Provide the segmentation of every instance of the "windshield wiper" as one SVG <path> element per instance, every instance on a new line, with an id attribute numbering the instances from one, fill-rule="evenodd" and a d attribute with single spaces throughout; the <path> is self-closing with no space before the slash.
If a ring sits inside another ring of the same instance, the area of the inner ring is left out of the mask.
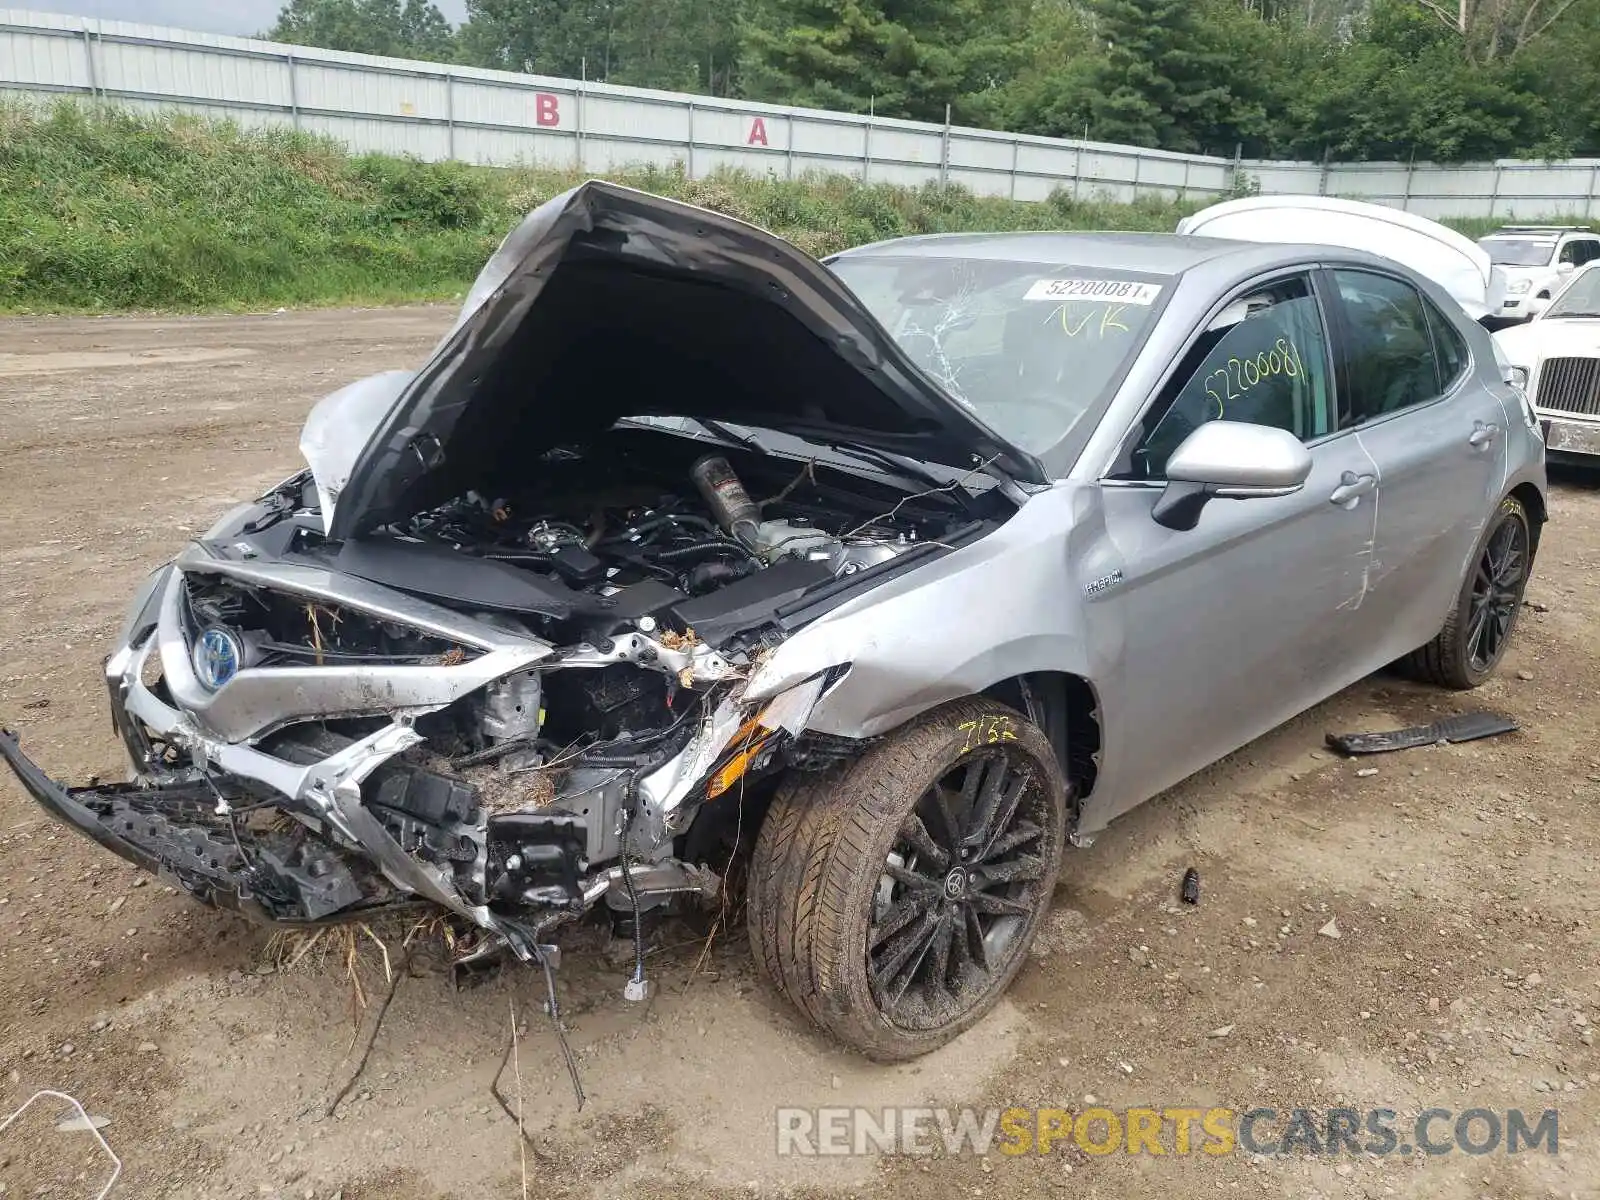
<path id="1" fill-rule="evenodd" d="M 870 462 L 908 479 L 924 484 L 931 490 L 952 493 L 964 507 L 971 509 L 971 496 L 963 485 L 967 475 L 957 476 L 953 479 L 936 473 L 914 459 L 867 444 L 830 442 L 825 444 L 835 452 L 864 461 Z"/>
<path id="2" fill-rule="evenodd" d="M 240 527 L 239 531 L 242 535 L 251 536 L 265 531 L 293 513 L 299 504 L 295 485 L 300 476 L 285 481 L 277 488 L 259 498 L 258 502 L 262 504 L 266 511 Z"/>
<path id="3" fill-rule="evenodd" d="M 925 485 L 930 490 L 958 493 L 957 498 L 964 508 L 971 509 L 970 492 L 956 485 L 964 482 L 967 476 L 958 476 L 954 479 L 938 474 L 913 458 L 867 444 L 816 438 L 823 444 L 836 453 L 862 461 L 869 462 L 903 478 Z M 739 444 L 763 455 L 773 454 L 772 450 L 753 435 L 743 434 L 714 418 L 690 418 L 703 428 L 724 440 Z"/>
<path id="4" fill-rule="evenodd" d="M 724 439 L 744 446 L 760 454 L 769 454 L 770 450 L 753 435 L 738 432 L 718 419 L 698 417 L 692 419 L 703 428 Z"/>

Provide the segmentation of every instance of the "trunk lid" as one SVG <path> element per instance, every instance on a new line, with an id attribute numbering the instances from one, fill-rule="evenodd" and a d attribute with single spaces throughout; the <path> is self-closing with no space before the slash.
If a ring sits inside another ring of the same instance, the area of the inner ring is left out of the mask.
<path id="1" fill-rule="evenodd" d="M 1260 242 L 1281 242 L 1354 248 L 1369 251 L 1410 267 L 1445 288 L 1474 321 L 1500 308 L 1507 278 L 1478 243 L 1442 224 L 1393 207 L 1326 196 L 1279 195 L 1247 198 L 1219 203 L 1182 220 L 1177 233 Z"/>

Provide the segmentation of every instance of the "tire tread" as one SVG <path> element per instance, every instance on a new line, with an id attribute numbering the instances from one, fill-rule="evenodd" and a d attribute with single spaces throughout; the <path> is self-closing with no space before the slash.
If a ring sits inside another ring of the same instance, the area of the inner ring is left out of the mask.
<path id="1" fill-rule="evenodd" d="M 899 1029 L 882 1018 L 865 989 L 865 963 L 856 964 L 860 899 L 883 870 L 875 852 L 890 822 L 897 828 L 908 803 L 925 790 L 931 764 L 953 761 L 951 733 L 962 721 L 1000 714 L 1011 717 L 1027 751 L 1050 773 L 1045 782 L 1060 807 L 1055 851 L 1046 886 L 1052 888 L 1064 838 L 1066 784 L 1043 733 L 1015 711 L 987 700 L 969 699 L 950 703 L 921 716 L 850 761 L 820 774 L 791 775 L 779 788 L 754 847 L 747 918 L 752 949 L 760 973 L 816 1027 L 876 1060 L 893 1061 L 914 1057 L 946 1042 L 985 1014 L 1004 989 L 953 1026 L 930 1036 Z"/>
<path id="2" fill-rule="evenodd" d="M 1426 644 L 1401 659 L 1397 665 L 1401 673 L 1415 680 L 1450 690 L 1466 691 L 1478 687 L 1495 673 L 1493 667 L 1480 677 L 1470 667 L 1470 648 L 1464 644 L 1466 619 L 1474 573 L 1479 558 L 1493 533 L 1507 517 L 1518 517 L 1532 534 L 1528 517 L 1522 502 L 1513 496 L 1507 496 L 1501 502 L 1474 551 L 1467 576 L 1438 634 Z M 1528 571 L 1532 568 L 1532 540 L 1530 535 Z"/>

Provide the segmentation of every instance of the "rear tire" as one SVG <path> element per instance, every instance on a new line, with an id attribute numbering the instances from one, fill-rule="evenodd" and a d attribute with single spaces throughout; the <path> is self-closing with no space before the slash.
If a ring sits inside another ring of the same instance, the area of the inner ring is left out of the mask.
<path id="1" fill-rule="evenodd" d="M 1443 626 L 1433 640 L 1401 661 L 1403 671 L 1414 678 L 1453 690 L 1468 690 L 1478 687 L 1495 673 L 1519 616 L 1532 563 L 1531 527 L 1525 507 L 1516 497 L 1504 498 L 1480 541 L 1456 601 Z"/>
<path id="2" fill-rule="evenodd" d="M 747 924 L 757 965 L 769 981 L 818 1027 L 868 1057 L 884 1062 L 914 1058 L 949 1042 L 992 1010 L 1020 968 L 1055 887 L 1065 843 L 1067 785 L 1047 737 L 1018 713 L 996 703 L 976 698 L 949 704 L 916 719 L 854 760 L 820 775 L 793 775 L 781 785 L 758 836 L 751 867 Z"/>

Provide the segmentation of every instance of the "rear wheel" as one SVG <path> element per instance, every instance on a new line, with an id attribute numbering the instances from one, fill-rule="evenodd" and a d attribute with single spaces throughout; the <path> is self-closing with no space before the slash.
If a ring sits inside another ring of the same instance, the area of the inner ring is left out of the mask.
<path id="1" fill-rule="evenodd" d="M 917 719 L 840 769 L 786 780 L 768 813 L 754 852 L 748 914 L 753 952 L 767 979 L 818 1026 L 867 1056 L 885 1061 L 912 1058 L 948 1042 L 992 1010 L 1019 969 L 1053 892 L 1065 843 L 1066 784 L 1046 736 L 1023 717 L 1000 704 L 977 700 L 948 705 Z"/>
<path id="2" fill-rule="evenodd" d="M 1445 624 L 1435 639 L 1402 661 L 1408 673 L 1421 680 L 1457 690 L 1476 688 L 1492 676 L 1506 649 L 1520 611 L 1532 561 L 1531 528 L 1525 508 L 1515 496 L 1504 499 L 1479 544 L 1471 568 Z"/>

